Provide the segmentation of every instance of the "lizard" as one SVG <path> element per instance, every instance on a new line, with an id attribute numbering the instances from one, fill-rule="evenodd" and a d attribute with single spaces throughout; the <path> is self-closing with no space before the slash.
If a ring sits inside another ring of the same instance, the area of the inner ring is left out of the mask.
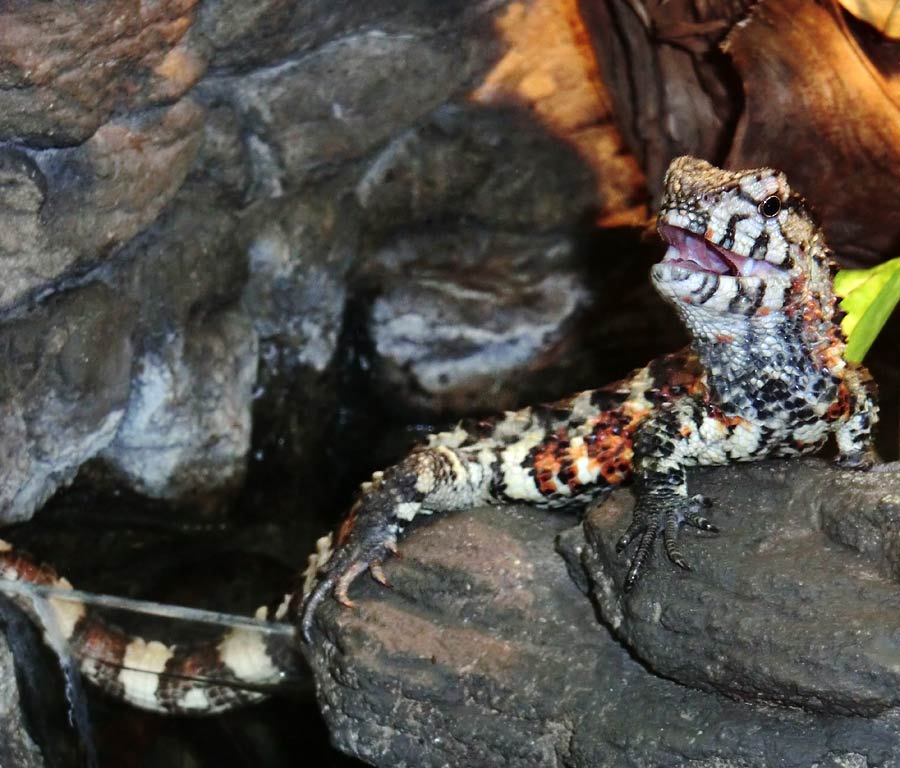
<path id="1" fill-rule="evenodd" d="M 823 233 L 805 201 L 789 187 L 785 174 L 769 167 L 732 172 L 690 156 L 674 158 L 667 171 L 657 222 L 658 233 L 668 246 L 663 259 L 652 267 L 651 279 L 658 293 L 673 306 L 693 339 L 689 347 L 654 361 L 621 381 L 548 404 L 505 413 L 502 417 L 430 436 L 428 443 L 385 472 L 375 472 L 337 532 L 337 546 L 304 606 L 300 627 L 309 640 L 317 606 L 330 594 L 349 607 L 348 588 L 367 569 L 378 582 L 387 583 L 381 562 L 397 550 L 398 537 L 414 517 L 493 503 L 519 502 L 545 507 L 584 506 L 631 479 L 638 495 L 632 521 L 615 546 L 620 554 L 633 544 L 634 549 L 622 589 L 634 589 L 660 535 L 667 558 L 681 569 L 691 569 L 677 545 L 682 525 L 713 533 L 719 532 L 703 513 L 710 500 L 688 493 L 687 468 L 817 452 L 833 433 L 841 466 L 868 469 L 875 461 L 872 437 L 878 414 L 872 379 L 865 367 L 847 362 L 833 283 L 834 262 Z"/>
<path id="2" fill-rule="evenodd" d="M 258 611 L 257 618 L 295 622 L 303 641 L 311 642 L 317 608 L 330 596 L 350 607 L 349 589 L 364 571 L 387 585 L 382 562 L 397 551 L 401 535 L 414 518 L 491 504 L 522 502 L 548 508 L 585 507 L 628 481 L 634 482 L 637 497 L 632 520 L 615 546 L 620 553 L 632 550 L 622 589 L 635 590 L 660 541 L 668 560 L 681 569 L 691 569 L 677 543 L 681 526 L 717 533 L 705 510 L 710 501 L 688 491 L 688 468 L 812 453 L 834 436 L 840 465 L 866 470 L 874 464 L 873 433 L 878 414 L 873 382 L 865 367 L 847 361 L 833 284 L 834 262 L 822 231 L 804 200 L 790 189 L 784 173 L 770 168 L 730 171 L 686 155 L 671 161 L 656 222 L 667 252 L 651 269 L 652 284 L 685 324 L 693 340 L 688 348 L 663 356 L 620 381 L 547 404 L 508 412 L 435 434 L 394 466 L 372 474 L 338 529 L 333 550 L 330 537 L 322 538 L 306 572 L 306 584 Z M 130 636 L 105 624 L 81 603 L 50 598 L 48 602 L 87 679 L 114 695 L 142 708 L 169 713 L 213 714 L 264 696 L 257 688 L 277 684 L 293 661 L 281 650 L 243 629 L 230 629 L 217 640 L 188 647 Z M 0 542 L 0 577 L 70 588 L 49 566 L 39 565 Z M 244 682 L 247 687 L 230 687 L 228 679 Z"/>

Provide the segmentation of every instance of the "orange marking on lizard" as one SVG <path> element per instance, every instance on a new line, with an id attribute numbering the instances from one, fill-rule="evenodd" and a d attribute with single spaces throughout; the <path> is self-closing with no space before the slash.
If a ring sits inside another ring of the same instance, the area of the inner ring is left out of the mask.
<path id="1" fill-rule="evenodd" d="M 342 522 L 337 533 L 336 542 L 337 546 L 341 546 L 349 537 L 355 527 L 361 504 L 357 501 L 351 508 L 345 519 Z"/>
<path id="2" fill-rule="evenodd" d="M 844 382 L 840 382 L 836 401 L 832 404 L 826 412 L 825 418 L 830 421 L 836 421 L 846 416 L 851 412 L 850 393 L 848 388 Z"/>

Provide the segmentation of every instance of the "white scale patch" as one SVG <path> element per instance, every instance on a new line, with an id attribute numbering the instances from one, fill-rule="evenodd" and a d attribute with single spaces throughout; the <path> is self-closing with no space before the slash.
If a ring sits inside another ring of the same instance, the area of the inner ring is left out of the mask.
<path id="1" fill-rule="evenodd" d="M 401 520 L 410 521 L 421 511 L 424 514 L 430 514 L 430 511 L 423 509 L 421 504 L 418 502 L 403 502 L 398 504 L 394 508 L 394 513 L 395 517 Z"/>
<path id="2" fill-rule="evenodd" d="M 469 437 L 469 433 L 463 428 L 460 423 L 451 431 L 447 431 L 435 434 L 429 435 L 427 439 L 427 445 L 430 447 L 445 446 L 454 448 L 458 447 Z"/>
<path id="3" fill-rule="evenodd" d="M 196 687 L 188 690 L 184 696 L 179 699 L 177 703 L 180 708 L 187 711 L 201 711 L 209 709 L 210 703 L 209 699 L 203 689 Z"/>
<path id="4" fill-rule="evenodd" d="M 599 469 L 592 471 L 589 465 L 589 459 L 586 455 L 578 458 L 575 463 L 575 467 L 577 471 L 577 479 L 580 484 L 587 485 L 595 482 L 599 475 Z"/>
<path id="5" fill-rule="evenodd" d="M 435 488 L 435 479 L 430 467 L 425 468 L 420 465 L 416 482 L 416 489 L 419 493 L 428 494 Z"/>
<path id="6" fill-rule="evenodd" d="M 159 674 L 163 672 L 167 663 L 173 656 L 173 650 L 158 641 L 147 642 L 140 638 L 135 638 L 126 648 L 123 660 L 123 669 L 119 672 L 117 679 L 123 690 L 124 699 L 157 709 L 156 694 L 159 682 Z"/>
<path id="7" fill-rule="evenodd" d="M 76 625 L 86 615 L 86 607 L 80 602 L 51 597 L 48 602 L 54 613 L 60 632 L 64 638 L 68 639 L 73 635 Z"/>
<path id="8" fill-rule="evenodd" d="M 307 567 L 303 572 L 303 595 L 306 596 L 310 594 L 316 582 L 318 570 L 328 562 L 333 554 L 333 535 L 330 533 L 325 536 L 319 538 L 316 542 L 316 552 L 310 555 L 309 554 Z M 287 603 L 285 601 L 279 608 L 280 611 L 283 605 L 285 614 L 287 609 Z M 276 618 L 282 618 L 276 611 Z M 265 606 L 261 607 L 265 612 Z"/>
<path id="9" fill-rule="evenodd" d="M 521 500 L 543 501 L 544 497 L 537 488 L 533 478 L 523 469 L 522 464 L 531 449 L 542 442 L 545 436 L 541 430 L 532 429 L 516 442 L 511 444 L 504 449 L 501 455 L 501 468 L 503 481 L 505 485 L 505 494 L 511 498 Z"/>
<path id="10" fill-rule="evenodd" d="M 798 441 L 809 444 L 816 444 L 825 438 L 829 431 L 830 425 L 822 420 L 811 424 L 804 425 L 794 431 L 792 436 Z"/>
<path id="11" fill-rule="evenodd" d="M 592 391 L 588 390 L 577 395 L 572 402 L 571 407 L 571 420 L 580 423 L 586 421 L 596 413 L 596 408 L 592 403 Z"/>
<path id="12" fill-rule="evenodd" d="M 259 633 L 241 629 L 232 629 L 223 638 L 217 647 L 221 660 L 239 679 L 249 682 L 267 682 L 280 679 L 282 674 L 273 664 L 266 650 L 264 640 Z"/>
<path id="13" fill-rule="evenodd" d="M 714 311 L 723 312 L 727 311 L 731 301 L 738 293 L 738 283 L 736 279 L 720 278 L 718 286 L 714 294 L 706 302 L 704 306 Z"/>

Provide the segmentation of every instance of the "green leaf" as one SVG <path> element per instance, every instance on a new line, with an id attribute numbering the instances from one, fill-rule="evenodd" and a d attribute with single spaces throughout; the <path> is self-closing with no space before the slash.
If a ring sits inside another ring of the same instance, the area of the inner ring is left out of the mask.
<path id="1" fill-rule="evenodd" d="M 896 258 L 867 270 L 843 270 L 835 276 L 835 293 L 843 299 L 839 305 L 847 314 L 840 325 L 848 339 L 845 358 L 853 362 L 861 362 L 900 299 L 900 258 Z"/>

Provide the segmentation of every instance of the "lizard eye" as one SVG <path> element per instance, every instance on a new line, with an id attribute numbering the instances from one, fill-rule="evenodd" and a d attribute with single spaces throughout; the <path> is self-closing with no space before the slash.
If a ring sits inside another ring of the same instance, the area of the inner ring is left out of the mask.
<path id="1" fill-rule="evenodd" d="M 759 204 L 758 209 L 760 213 L 769 218 L 775 217 L 781 211 L 781 202 L 778 196 L 771 195 Z"/>

